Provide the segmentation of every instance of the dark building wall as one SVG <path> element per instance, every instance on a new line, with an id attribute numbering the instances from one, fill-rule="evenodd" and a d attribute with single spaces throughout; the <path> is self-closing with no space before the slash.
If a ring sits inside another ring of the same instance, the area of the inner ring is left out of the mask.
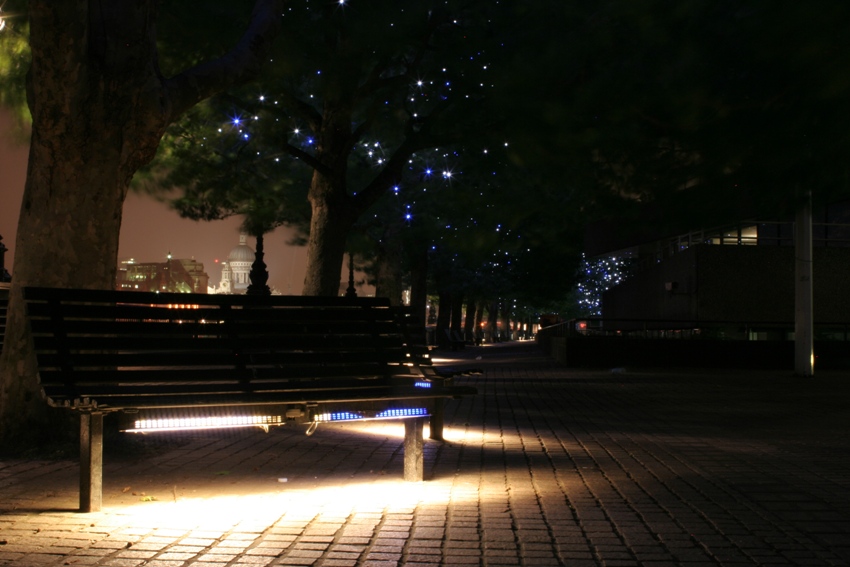
<path id="1" fill-rule="evenodd" d="M 698 311 L 696 315 L 699 320 L 708 321 L 784 322 L 794 321 L 794 267 L 793 247 L 747 246 L 700 246 L 693 249 L 697 251 L 698 297 Z"/>
<path id="2" fill-rule="evenodd" d="M 697 310 L 696 281 L 696 248 L 690 248 L 659 263 L 654 264 L 617 286 L 603 293 L 602 300 L 602 314 L 605 319 L 618 319 L 692 320 Z M 675 289 L 667 291 L 667 283 L 675 283 Z"/>
<path id="3" fill-rule="evenodd" d="M 699 321 L 786 322 L 794 320 L 794 251 L 792 247 L 748 246 L 695 246 L 654 265 L 604 293 L 602 300 L 603 317 L 607 319 L 627 318 Z M 815 248 L 813 259 L 814 320 L 821 323 L 850 321 L 850 248 Z"/>

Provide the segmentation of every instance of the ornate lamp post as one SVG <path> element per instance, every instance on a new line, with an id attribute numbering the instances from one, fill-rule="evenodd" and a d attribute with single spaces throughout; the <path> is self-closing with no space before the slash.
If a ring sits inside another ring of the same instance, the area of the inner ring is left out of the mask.
<path id="1" fill-rule="evenodd" d="M 249 277 L 251 282 L 246 291 L 246 295 L 252 295 L 267 296 L 271 295 L 271 291 L 267 283 L 269 276 L 266 265 L 263 260 L 264 255 L 263 248 L 263 234 L 256 235 L 256 244 L 255 259 L 252 265 Z"/>
<path id="2" fill-rule="evenodd" d="M 0 236 L 0 282 L 11 282 L 11 276 L 5 268 L 5 255 L 7 248 L 2 242 L 2 236 Z"/>
<path id="3" fill-rule="evenodd" d="M 356 291 L 354 283 L 354 272 L 353 257 L 351 253 L 349 253 L 349 261 L 348 265 L 349 269 L 349 284 L 346 290 L 345 297 L 357 297 Z"/>

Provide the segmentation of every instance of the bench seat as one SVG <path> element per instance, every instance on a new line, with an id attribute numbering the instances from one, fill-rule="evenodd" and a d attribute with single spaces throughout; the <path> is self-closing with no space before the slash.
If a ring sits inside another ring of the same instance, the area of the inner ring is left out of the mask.
<path id="1" fill-rule="evenodd" d="M 208 416 L 207 426 L 234 427 L 224 416 L 238 415 L 241 423 L 266 428 L 271 425 L 309 424 L 311 433 L 319 422 L 355 419 L 405 419 L 405 479 L 422 480 L 422 420 L 431 417 L 431 438 L 442 438 L 442 400 L 474 393 L 474 388 L 458 387 L 431 366 L 429 355 L 413 337 L 416 324 L 406 309 L 391 307 L 387 300 L 372 298 L 328 298 L 285 296 L 244 296 L 37 288 L 24 288 L 27 317 L 36 350 L 40 388 L 48 404 L 81 413 L 81 460 L 93 461 L 84 476 L 100 475 L 100 432 L 104 413 L 121 412 L 124 423 L 164 423 L 161 416 L 169 416 L 173 425 L 177 416 Z M 81 478 L 81 508 L 88 510 L 100 508 L 100 478 Z M 128 424 L 126 431 L 139 430 Z"/>

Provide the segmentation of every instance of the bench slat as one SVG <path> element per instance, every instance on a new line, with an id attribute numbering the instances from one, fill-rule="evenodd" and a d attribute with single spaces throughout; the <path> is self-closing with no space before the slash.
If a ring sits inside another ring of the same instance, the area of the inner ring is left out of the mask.
<path id="1" fill-rule="evenodd" d="M 287 351 L 305 350 L 318 352 L 342 349 L 367 350 L 371 349 L 376 352 L 382 348 L 399 346 L 398 337 L 362 335 L 296 335 L 244 337 L 204 336 L 154 337 L 100 336 L 87 337 L 78 335 L 69 337 L 37 336 L 33 337 L 36 350 L 44 352 L 77 351 L 146 351 L 154 353 L 171 351 L 202 352 L 223 352 L 234 351 L 247 352 L 263 350 L 271 352 L 285 343 Z"/>
<path id="2" fill-rule="evenodd" d="M 261 321 L 250 321 L 240 320 L 227 323 L 212 323 L 161 321 L 123 320 L 105 319 L 101 320 L 85 319 L 65 319 L 65 332 L 70 335 L 84 333 L 88 335 L 103 335 L 120 334 L 145 336 L 218 335 L 235 334 L 243 336 L 250 335 L 261 335 L 270 333 L 295 334 L 398 334 L 398 329 L 394 322 L 389 320 L 371 321 L 360 320 L 346 321 L 302 321 L 291 324 L 283 320 Z M 36 334 L 51 333 L 53 328 L 53 320 L 31 318 L 31 329 Z"/>
<path id="3" fill-rule="evenodd" d="M 356 402 L 386 400 L 420 400 L 424 402 L 441 397 L 454 397 L 468 393 L 463 389 L 452 388 L 451 390 L 431 392 L 415 388 L 394 388 L 385 386 L 366 389 L 323 389 L 299 391 L 239 393 L 230 391 L 222 392 L 191 392 L 184 395 L 168 393 L 151 393 L 147 395 L 136 392 L 130 394 L 124 389 L 117 390 L 113 396 L 107 393 L 97 397 L 98 407 L 107 409 L 111 407 L 126 409 L 177 408 L 184 408 L 205 406 L 214 407 L 220 406 L 227 407 L 249 405 L 304 405 L 333 402 Z"/>
<path id="4" fill-rule="evenodd" d="M 363 363 L 356 365 L 331 365 L 315 367 L 301 365 L 280 368 L 274 367 L 259 367 L 239 369 L 233 367 L 183 368 L 178 367 L 154 369 L 126 370 L 122 368 L 108 369 L 74 370 L 74 384 L 79 388 L 89 385 L 99 384 L 122 383 L 130 384 L 139 383 L 164 385 L 174 382 L 185 383 L 200 382 L 241 383 L 250 384 L 271 380 L 282 381 L 289 380 L 295 382 L 310 378 L 327 379 L 342 377 L 359 377 L 365 380 L 389 377 L 395 372 L 399 371 L 398 367 L 376 363 Z M 53 384 L 65 384 L 63 370 L 46 368 L 42 370 L 41 383 L 43 387 Z"/>
<path id="5" fill-rule="evenodd" d="M 167 305 L 196 304 L 226 306 L 266 307 L 291 306 L 295 307 L 366 306 L 388 307 L 390 303 L 387 298 L 365 297 L 348 298 L 344 297 L 278 296 L 215 295 L 199 294 L 135 292 L 131 291 L 71 289 L 61 288 L 27 287 L 23 290 L 26 301 L 41 301 L 56 300 L 68 302 L 107 303 L 134 303 L 142 305 L 153 305 L 158 304 Z"/>
<path id="6" fill-rule="evenodd" d="M 223 394 L 231 393 L 235 396 L 248 396 L 252 397 L 270 394 L 303 394 L 312 400 L 320 392 L 340 392 L 352 393 L 357 392 L 382 391 L 392 387 L 382 380 L 359 380 L 352 378 L 336 378 L 332 380 L 322 380 L 285 382 L 273 381 L 262 383 L 254 382 L 247 384 L 232 380 L 215 383 L 206 382 L 190 383 L 135 383 L 131 382 L 92 384 L 79 384 L 71 393 L 60 385 L 53 387 L 44 387 L 45 394 L 54 399 L 66 399 L 91 398 L 100 400 L 104 396 L 126 398 L 155 396 L 190 396 L 198 394 Z M 421 388 L 419 393 L 424 396 L 432 395 L 428 392 L 422 393 Z"/>
<path id="7" fill-rule="evenodd" d="M 152 305 L 148 306 L 118 304 L 114 305 L 66 303 L 31 302 L 28 309 L 31 319 L 49 319 L 57 308 L 61 308 L 62 316 L 69 321 L 74 320 L 90 321 L 99 320 L 138 321 L 147 323 L 190 322 L 206 321 L 212 324 L 231 321 L 244 321 L 253 323 L 270 322 L 283 325 L 312 324 L 319 322 L 334 324 L 386 321 L 391 320 L 392 314 L 389 309 L 356 307 L 322 308 L 221 309 L 215 308 L 183 309 L 170 309 Z"/>
<path id="8" fill-rule="evenodd" d="M 229 350 L 209 351 L 200 351 L 189 356 L 185 352 L 175 351 L 105 351 L 74 353 L 71 360 L 73 369 L 122 367 L 135 369 L 139 368 L 202 367 L 234 366 L 233 353 Z M 348 364 L 353 365 L 371 362 L 389 364 L 409 361 L 401 345 L 392 345 L 377 351 L 373 348 L 356 350 L 310 351 L 297 350 L 289 351 L 277 350 L 243 351 L 243 357 L 247 356 L 246 367 L 273 365 L 288 366 L 318 366 L 332 364 Z M 60 367 L 66 361 L 63 356 L 55 352 L 41 351 L 38 356 L 41 369 Z"/>

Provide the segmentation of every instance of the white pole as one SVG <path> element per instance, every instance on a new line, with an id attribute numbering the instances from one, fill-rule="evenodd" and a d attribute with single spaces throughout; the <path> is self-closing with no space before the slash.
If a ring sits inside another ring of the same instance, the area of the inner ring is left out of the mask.
<path id="1" fill-rule="evenodd" d="M 812 257 L 812 215 L 811 196 L 809 192 L 805 205 L 796 213 L 795 232 L 795 373 L 800 376 L 814 376 L 813 327 Z"/>

